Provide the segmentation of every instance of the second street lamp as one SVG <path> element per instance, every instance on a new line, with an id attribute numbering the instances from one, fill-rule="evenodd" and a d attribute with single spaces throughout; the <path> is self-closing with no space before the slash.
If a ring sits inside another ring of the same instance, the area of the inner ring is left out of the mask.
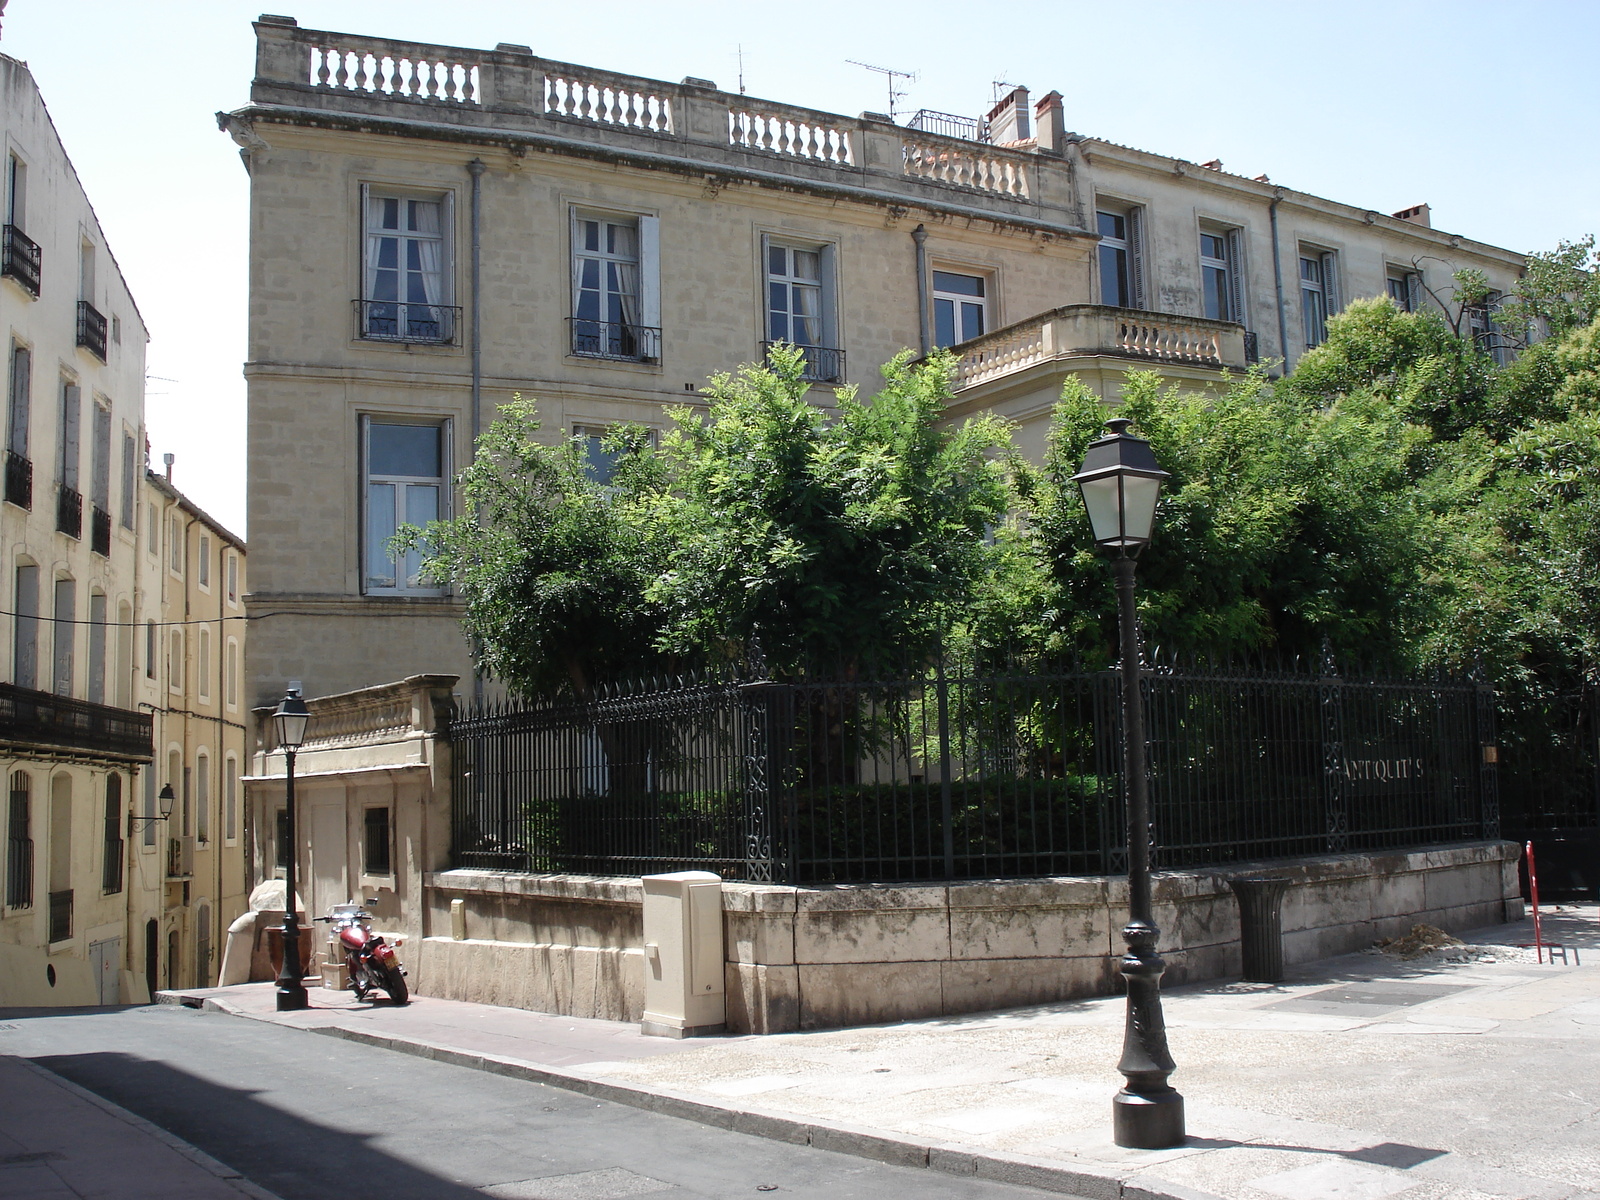
<path id="1" fill-rule="evenodd" d="M 303 742 L 310 713 L 297 688 L 291 686 L 272 716 L 278 745 L 284 751 L 286 762 L 286 808 L 285 839 L 287 843 L 285 874 L 285 913 L 282 935 L 282 961 L 276 983 L 276 1011 L 293 1011 L 307 1008 L 308 998 L 304 985 L 296 897 L 296 870 L 298 851 L 296 834 L 295 771 L 296 753 Z"/>
<path id="2" fill-rule="evenodd" d="M 1107 433 L 1088 446 L 1081 471 L 1073 477 L 1083 496 L 1098 547 L 1111 551 L 1119 613 L 1128 863 L 1129 921 L 1122 933 L 1128 949 L 1119 965 L 1127 986 L 1127 1011 L 1123 1048 L 1118 1067 L 1126 1083 L 1113 1099 L 1114 1141 L 1121 1146 L 1149 1150 L 1181 1145 L 1186 1138 L 1183 1098 L 1167 1081 L 1175 1066 L 1167 1046 L 1159 989 L 1165 965 L 1157 951 L 1159 932 L 1153 920 L 1150 872 L 1150 819 L 1140 662 L 1141 651 L 1135 595 L 1136 556 L 1150 540 L 1161 486 L 1170 475 L 1160 468 L 1147 441 L 1128 433 L 1129 419 L 1108 419 Z"/>

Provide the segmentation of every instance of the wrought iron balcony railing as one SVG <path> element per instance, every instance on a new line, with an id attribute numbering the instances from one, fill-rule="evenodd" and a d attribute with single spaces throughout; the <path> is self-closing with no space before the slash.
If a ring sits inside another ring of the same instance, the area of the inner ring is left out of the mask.
<path id="1" fill-rule="evenodd" d="M 568 318 L 571 337 L 571 351 L 573 355 L 625 361 L 656 362 L 660 360 L 661 329 L 629 323 L 604 322 L 582 318 Z"/>
<path id="2" fill-rule="evenodd" d="M 73 890 L 68 889 L 49 893 L 48 938 L 50 944 L 68 940 L 72 937 L 73 917 Z"/>
<path id="3" fill-rule="evenodd" d="M 356 320 L 356 337 L 360 339 L 405 344 L 453 345 L 457 343 L 457 335 L 462 309 L 456 306 L 358 299 L 353 302 Z"/>
<path id="4" fill-rule="evenodd" d="M 803 378 L 811 382 L 830 383 L 844 382 L 845 352 L 841 349 L 809 345 L 796 347 L 802 352 L 804 361 Z M 773 347 L 790 343 L 765 341 L 761 343 L 763 359 L 767 357 Z"/>
<path id="5" fill-rule="evenodd" d="M 77 323 L 76 344 L 89 350 L 103 361 L 107 359 L 107 319 L 86 300 L 79 300 L 77 307 Z"/>
<path id="6" fill-rule="evenodd" d="M 0 683 L 0 745 L 58 751 L 86 751 L 120 759 L 149 762 L 152 754 L 152 715 L 74 699 L 9 683 Z"/>
<path id="7" fill-rule="evenodd" d="M 1244 334 L 1244 357 L 1246 364 L 1252 365 L 1260 363 L 1259 337 L 1257 332 L 1247 330 Z"/>
<path id="8" fill-rule="evenodd" d="M 30 239 L 16 225 L 6 224 L 3 228 L 3 235 L 0 239 L 0 277 L 12 277 L 26 290 L 36 297 L 40 295 L 42 275 L 42 253 L 40 247 Z"/>
<path id="9" fill-rule="evenodd" d="M 93 553 L 109 558 L 111 548 L 112 519 L 110 514 L 97 505 L 92 507 L 91 549 Z"/>
<path id="10" fill-rule="evenodd" d="M 64 484 L 58 484 L 57 523 L 57 530 L 76 539 L 81 539 L 82 529 L 82 494 Z"/>
<path id="11" fill-rule="evenodd" d="M 5 456 L 4 483 L 4 500 L 24 509 L 31 511 L 32 494 L 32 466 L 29 459 L 11 450 L 7 450 Z"/>

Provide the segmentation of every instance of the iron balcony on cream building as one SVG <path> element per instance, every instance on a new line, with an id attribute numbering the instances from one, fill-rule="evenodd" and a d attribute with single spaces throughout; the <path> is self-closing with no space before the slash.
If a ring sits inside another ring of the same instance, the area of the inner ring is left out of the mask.
<path id="1" fill-rule="evenodd" d="M 663 427 L 665 405 L 695 402 L 707 376 L 759 359 L 774 341 L 801 346 L 817 404 L 829 405 L 836 385 L 873 386 L 879 365 L 900 351 L 951 346 L 960 361 L 953 415 L 991 409 L 1017 420 L 1023 449 L 1041 454 L 1050 405 L 1071 373 L 1112 402 L 1129 367 L 1148 366 L 1186 387 L 1213 387 L 1223 370 L 1295 362 L 1349 298 L 1390 293 L 1420 305 L 1460 266 L 1475 266 L 1508 291 L 1522 256 L 1430 229 L 1424 213 L 1384 215 L 1069 132 L 1061 98 L 1014 89 L 980 121 L 843 116 L 724 92 L 702 78 L 674 84 L 539 58 L 523 45 L 478 50 L 302 29 L 289 17 L 261 18 L 250 104 L 218 119 L 239 147 L 251 180 L 248 505 L 255 541 L 249 611 L 266 617 L 252 634 L 247 688 L 252 705 L 274 704 L 291 678 L 316 697 L 426 673 L 471 675 L 455 600 L 387 549 L 395 526 L 459 512 L 453 486 L 477 435 L 515 391 L 536 399 L 548 435 L 588 437 L 601 473 L 600 434 L 622 420 Z"/>

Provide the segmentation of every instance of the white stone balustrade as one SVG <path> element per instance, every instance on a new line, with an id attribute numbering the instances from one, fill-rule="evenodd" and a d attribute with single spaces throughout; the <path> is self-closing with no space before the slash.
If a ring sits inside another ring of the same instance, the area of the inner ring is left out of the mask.
<path id="1" fill-rule="evenodd" d="M 1002 195 L 1023 198 L 1028 196 L 1028 158 L 1024 155 L 953 138 L 925 137 L 903 139 L 904 172 L 911 176 Z"/>
<path id="2" fill-rule="evenodd" d="M 765 105 L 759 106 L 730 106 L 728 117 L 729 144 L 780 155 L 840 165 L 852 165 L 855 160 L 848 128 L 833 116 L 785 106 Z"/>
<path id="3" fill-rule="evenodd" d="M 1244 329 L 1238 324 L 1093 305 L 1075 305 L 1051 310 L 958 346 L 955 386 L 959 390 L 1011 375 L 1039 363 L 1073 357 L 1103 355 L 1162 363 L 1245 370 Z"/>
<path id="4" fill-rule="evenodd" d="M 672 115 L 672 88 L 642 79 L 597 72 L 585 68 L 548 65 L 544 78 L 544 113 L 659 133 L 674 133 Z"/>
<path id="5" fill-rule="evenodd" d="M 475 106 L 481 103 L 480 63 L 474 58 L 458 55 L 441 55 L 442 47 L 405 47 L 386 40 L 362 38 L 342 38 L 337 42 L 318 40 L 309 44 L 306 82 L 314 87 Z"/>

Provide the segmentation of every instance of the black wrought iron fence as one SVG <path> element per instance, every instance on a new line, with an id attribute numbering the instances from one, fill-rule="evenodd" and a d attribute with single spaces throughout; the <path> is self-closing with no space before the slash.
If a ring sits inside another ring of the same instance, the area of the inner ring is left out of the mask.
<path id="1" fill-rule="evenodd" d="M 1498 751 L 1504 835 L 1520 842 L 1532 841 L 1536 850 L 1541 894 L 1546 899 L 1600 899 L 1600 689 L 1589 688 L 1543 697 L 1521 698 L 1504 722 Z"/>
<path id="2" fill-rule="evenodd" d="M 885 678 L 842 674 L 789 680 L 689 677 L 612 688 L 587 701 L 570 699 L 458 712 L 448 728 L 454 757 L 454 864 L 510 871 L 627 875 L 699 867 L 736 879 L 805 883 L 985 878 L 1117 872 L 1125 868 L 1117 673 L 1033 663 L 999 670 L 951 664 Z M 1404 847 L 1497 836 L 1492 692 L 1465 680 L 1348 680 L 1333 672 L 1237 671 L 1168 666 L 1146 674 L 1156 863 L 1171 868 L 1294 855 Z"/>

